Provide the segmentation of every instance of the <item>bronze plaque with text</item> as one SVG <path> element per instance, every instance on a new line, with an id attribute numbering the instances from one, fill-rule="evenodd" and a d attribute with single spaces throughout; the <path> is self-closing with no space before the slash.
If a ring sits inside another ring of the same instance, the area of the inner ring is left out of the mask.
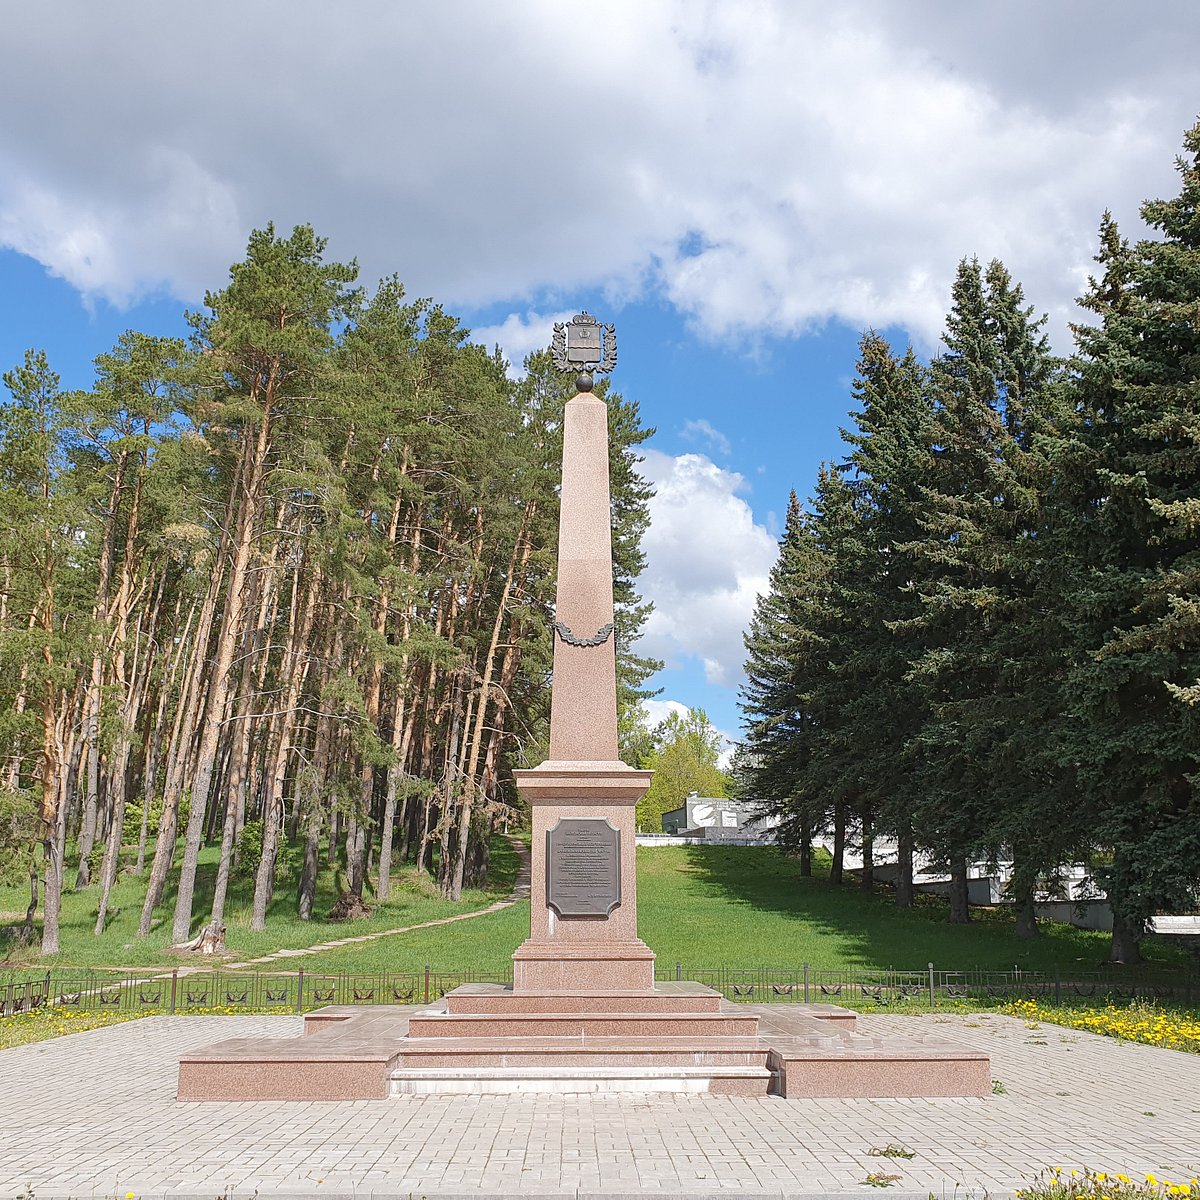
<path id="1" fill-rule="evenodd" d="M 547 904 L 561 916 L 608 916 L 621 902 L 620 832 L 603 818 L 563 818 L 547 832 L 546 857 Z"/>

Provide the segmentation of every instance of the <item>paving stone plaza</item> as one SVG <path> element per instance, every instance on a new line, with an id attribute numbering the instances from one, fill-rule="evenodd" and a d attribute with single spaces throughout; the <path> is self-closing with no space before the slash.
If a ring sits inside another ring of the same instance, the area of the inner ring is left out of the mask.
<path id="1" fill-rule="evenodd" d="M 349 1102 L 218 1102 L 179 1104 L 175 1099 L 179 1055 L 224 1037 L 299 1035 L 301 1020 L 293 1017 L 155 1017 L 0 1052 L 0 1198 L 31 1192 L 39 1200 L 70 1197 L 301 1197 L 606 1196 L 820 1197 L 874 1194 L 863 1181 L 873 1171 L 900 1176 L 885 1194 L 893 1199 L 1009 1194 L 1044 1166 L 1144 1173 L 1179 1181 L 1200 1174 L 1200 1057 L 992 1015 L 866 1016 L 859 1021 L 864 1032 L 893 1035 L 919 1029 L 987 1051 L 1004 1092 L 979 1099 L 795 1100 L 706 1096 L 437 1096 Z M 870 1155 L 891 1142 L 916 1152 L 911 1160 Z"/>

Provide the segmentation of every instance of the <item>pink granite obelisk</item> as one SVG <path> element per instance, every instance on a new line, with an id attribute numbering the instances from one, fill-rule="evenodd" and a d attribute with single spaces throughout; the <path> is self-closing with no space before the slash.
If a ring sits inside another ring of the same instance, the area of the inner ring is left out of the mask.
<path id="1" fill-rule="evenodd" d="M 560 361 L 580 365 L 579 392 L 565 406 L 549 759 L 535 769 L 514 772 L 518 787 L 532 809 L 531 937 L 514 953 L 514 992 L 650 990 L 654 987 L 654 954 L 636 935 L 635 806 L 648 787 L 653 772 L 633 769 L 618 759 L 607 405 L 591 393 L 590 367 L 599 361 L 600 326 L 584 313 L 568 326 L 556 328 Z M 547 882 L 550 870 L 587 894 L 587 871 L 597 870 L 596 888 L 604 892 L 606 871 L 617 873 L 616 902 L 607 913 L 564 914 Z M 575 850 L 570 864 L 549 833 L 599 830 L 610 843 L 604 855 Z M 561 865 L 549 860 L 560 853 Z"/>

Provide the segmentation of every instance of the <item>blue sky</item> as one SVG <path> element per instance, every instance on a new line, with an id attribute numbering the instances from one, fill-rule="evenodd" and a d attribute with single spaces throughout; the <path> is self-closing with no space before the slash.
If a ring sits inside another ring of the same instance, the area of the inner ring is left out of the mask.
<path id="1" fill-rule="evenodd" d="M 194 12 L 146 0 L 59 0 L 6 13 L 6 70 L 0 78 L 0 366 L 42 346 L 68 386 L 87 386 L 91 359 L 127 328 L 171 334 L 242 253 L 251 228 L 309 222 L 330 239 L 330 256 L 359 259 L 365 283 L 396 271 L 413 295 L 431 295 L 514 361 L 548 341 L 551 324 L 584 308 L 617 325 L 620 355 L 614 383 L 657 429 L 644 468 L 657 485 L 643 589 L 656 605 L 645 648 L 667 660 L 660 701 L 704 706 L 722 730 L 736 732 L 741 633 L 768 570 L 789 488 L 807 495 L 820 460 L 838 455 L 859 331 L 870 325 L 926 354 L 935 350 L 955 265 L 963 255 L 1002 258 L 1049 321 L 1056 348 L 1068 349 L 1067 322 L 1090 267 L 1096 226 L 1106 206 L 1134 237 L 1140 199 L 1174 192 L 1173 158 L 1200 105 L 1200 6 L 1188 0 L 1133 6 L 1118 0 L 1017 0 L 987 8 L 943 0 L 845 0 L 833 9 L 809 0 L 619 0 L 591 9 L 584 42 L 579 8 L 543 0 L 452 0 L 435 6 L 214 1 Z"/>

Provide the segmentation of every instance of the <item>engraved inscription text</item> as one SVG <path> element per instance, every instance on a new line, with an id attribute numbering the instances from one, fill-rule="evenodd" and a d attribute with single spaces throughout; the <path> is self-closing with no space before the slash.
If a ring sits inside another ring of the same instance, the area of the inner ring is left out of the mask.
<path id="1" fill-rule="evenodd" d="M 607 820 L 600 818 L 563 818 L 547 834 L 547 903 L 561 916 L 606 916 L 620 904 L 620 833 Z"/>

